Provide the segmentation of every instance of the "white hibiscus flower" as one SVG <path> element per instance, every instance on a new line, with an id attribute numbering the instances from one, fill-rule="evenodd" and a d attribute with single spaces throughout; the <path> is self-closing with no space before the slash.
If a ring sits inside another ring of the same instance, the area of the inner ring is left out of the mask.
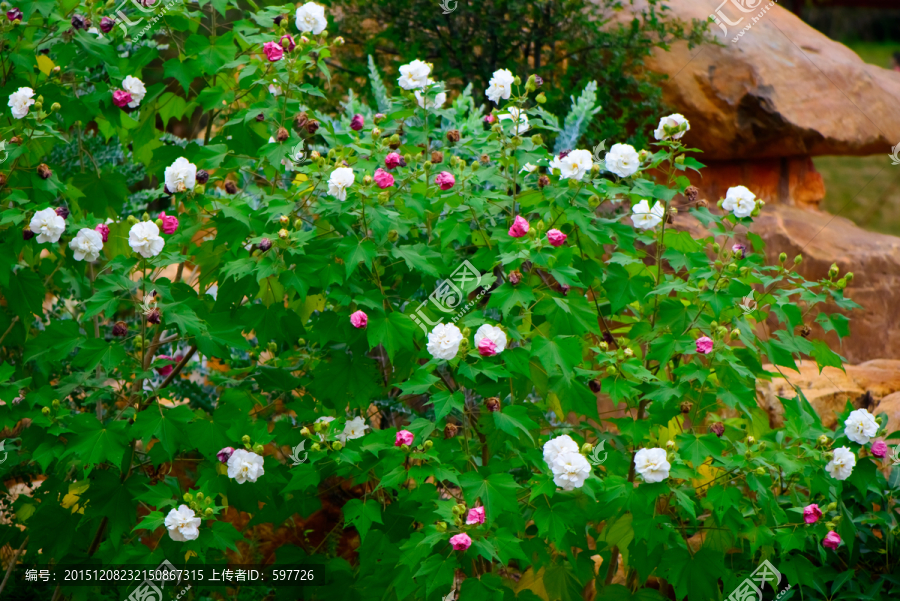
<path id="1" fill-rule="evenodd" d="M 91 262 L 98 260 L 99 254 L 103 247 L 103 239 L 100 233 L 92 229 L 86 228 L 82 228 L 78 232 L 70 244 L 70 247 L 73 251 L 73 258 L 77 261 L 85 260 Z"/>
<path id="2" fill-rule="evenodd" d="M 845 480 L 850 476 L 856 463 L 856 456 L 846 447 L 841 447 L 833 451 L 833 458 L 826 466 L 826 471 L 834 478 L 838 480 Z"/>
<path id="3" fill-rule="evenodd" d="M 342 433 L 338 435 L 338 439 L 344 444 L 349 440 L 357 439 L 363 437 L 367 429 L 369 428 L 362 417 L 358 416 L 346 422 Z"/>
<path id="4" fill-rule="evenodd" d="M 347 189 L 355 182 L 355 175 L 352 169 L 347 167 L 342 167 L 334 170 L 331 174 L 328 184 L 329 184 L 328 193 L 334 197 L 341 201 L 345 201 L 347 196 Z"/>
<path id="5" fill-rule="evenodd" d="M 638 152 L 630 145 L 626 144 L 614 144 L 610 149 L 605 158 L 606 167 L 611 172 L 622 178 L 630 176 L 637 172 L 640 167 L 640 160 Z"/>
<path id="6" fill-rule="evenodd" d="M 417 103 L 420 108 L 426 109 L 441 108 L 445 103 L 448 95 L 443 90 L 435 92 L 435 88 L 430 87 L 436 82 L 428 78 L 426 88 L 421 89 L 417 89 L 414 93 Z"/>
<path id="7" fill-rule="evenodd" d="M 593 158 L 590 151 L 581 149 L 570 151 L 564 158 L 555 157 L 550 164 L 550 168 L 560 170 L 560 179 L 570 179 L 581 180 L 584 175 L 590 172 L 593 166 Z"/>
<path id="8" fill-rule="evenodd" d="M 659 448 L 652 448 L 648 449 L 641 449 L 635 454 L 634 462 L 636 471 L 643 477 L 645 482 L 651 483 L 660 482 L 668 478 L 671 466 L 668 461 L 665 449 Z"/>
<path id="9" fill-rule="evenodd" d="M 488 324 L 482 324 L 475 333 L 474 340 L 475 347 L 478 348 L 483 339 L 487 339 L 494 343 L 494 354 L 498 354 L 505 350 L 507 343 L 507 336 L 502 328 Z"/>
<path id="10" fill-rule="evenodd" d="M 509 113 L 499 114 L 499 121 L 512 120 L 515 124 L 514 131 L 517 136 L 528 131 L 531 127 L 528 122 L 528 116 L 522 111 L 516 107 L 511 107 L 507 109 Z"/>
<path id="11" fill-rule="evenodd" d="M 439 323 L 428 335 L 428 341 L 426 347 L 429 353 L 437 359 L 450 360 L 456 357 L 459 350 L 460 344 L 463 339 L 462 333 L 458 327 L 454 324 L 447 324 Z"/>
<path id="12" fill-rule="evenodd" d="M 578 452 L 564 452 L 557 456 L 552 466 L 553 476 L 553 482 L 558 486 L 564 490 L 569 491 L 582 487 L 585 481 L 591 475 L 591 466 L 585 457 Z"/>
<path id="13" fill-rule="evenodd" d="M 656 140 L 676 139 L 680 139 L 686 132 L 690 130 L 690 125 L 686 118 L 680 114 L 673 114 L 661 118 L 657 128 L 654 133 Z"/>
<path id="14" fill-rule="evenodd" d="M 296 26 L 299 31 L 306 33 L 311 33 L 318 36 L 328 25 L 324 7 L 313 2 L 309 2 L 297 8 L 296 15 Z"/>
<path id="15" fill-rule="evenodd" d="M 665 209 L 661 202 L 657 201 L 651 209 L 647 200 L 643 200 L 632 207 L 632 221 L 635 228 L 644 230 L 651 229 L 655 227 L 663 221 Z"/>
<path id="16" fill-rule="evenodd" d="M 509 99 L 515 78 L 508 69 L 496 70 L 489 82 L 489 86 L 486 92 L 486 96 L 497 105 L 501 99 Z"/>
<path id="17" fill-rule="evenodd" d="M 196 177 L 197 169 L 195 165 L 183 157 L 179 157 L 170 166 L 165 169 L 164 175 L 165 185 L 169 193 L 183 192 L 190 189 L 193 189 L 196 183 Z"/>
<path id="18" fill-rule="evenodd" d="M 129 75 L 123 80 L 122 87 L 123 89 L 131 94 L 133 100 L 127 105 L 131 108 L 137 108 L 146 94 L 146 89 L 144 84 L 141 80 Z"/>
<path id="19" fill-rule="evenodd" d="M 241 449 L 236 449 L 227 462 L 227 473 L 229 477 L 234 479 L 237 483 L 241 484 L 248 481 L 255 482 L 260 476 L 264 475 L 263 457 L 255 453 Z"/>
<path id="20" fill-rule="evenodd" d="M 417 59 L 408 64 L 401 66 L 399 70 L 401 75 L 398 79 L 399 85 L 406 90 L 410 90 L 421 89 L 427 85 L 431 71 L 431 67 L 426 63 Z"/>
<path id="21" fill-rule="evenodd" d="M 35 213 L 29 225 L 32 232 L 36 235 L 36 239 L 38 243 L 56 243 L 65 230 L 65 220 L 57 214 L 53 208 L 47 208 Z"/>
<path id="22" fill-rule="evenodd" d="M 845 422 L 845 434 L 852 441 L 862 445 L 868 444 L 871 438 L 874 438 L 878 432 L 879 426 L 874 416 L 865 409 L 861 408 L 851 412 Z"/>
<path id="23" fill-rule="evenodd" d="M 552 469 L 555 461 L 560 454 L 573 452 L 579 453 L 579 448 L 576 442 L 568 435 L 562 435 L 548 441 L 543 446 L 543 457 L 546 464 Z"/>
<path id="24" fill-rule="evenodd" d="M 164 523 L 172 540 L 179 542 L 184 542 L 190 540 L 196 540 L 199 536 L 199 527 L 202 522 L 201 518 L 197 517 L 192 509 L 186 505 L 182 504 L 176 509 L 173 508 L 166 516 Z"/>
<path id="25" fill-rule="evenodd" d="M 722 206 L 726 211 L 733 212 L 735 216 L 740 218 L 749 217 L 756 207 L 756 197 L 749 189 L 744 186 L 737 186 L 729 188 Z"/>
<path id="26" fill-rule="evenodd" d="M 162 250 L 165 243 L 163 238 L 159 234 L 159 229 L 157 225 L 151 221 L 136 223 L 129 231 L 129 244 L 131 248 L 145 258 L 150 258 L 158 255 Z"/>
<path id="27" fill-rule="evenodd" d="M 35 103 L 34 97 L 35 93 L 30 87 L 19 87 L 17 91 L 10 95 L 7 106 L 11 107 L 11 111 L 14 118 L 20 119 L 26 116 L 29 111 L 29 107 Z"/>

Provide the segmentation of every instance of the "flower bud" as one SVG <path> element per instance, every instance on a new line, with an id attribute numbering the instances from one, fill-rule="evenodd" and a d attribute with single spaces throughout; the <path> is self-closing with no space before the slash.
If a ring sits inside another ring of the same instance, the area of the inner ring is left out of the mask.
<path id="1" fill-rule="evenodd" d="M 402 444 L 400 447 L 401 451 L 405 453 L 409 453 L 410 451 L 410 446 L 407 444 Z"/>
<path id="2" fill-rule="evenodd" d="M 795 265 L 799 265 L 802 261 L 802 255 L 799 255 L 798 253 L 798 255 L 794 257 L 793 261 Z"/>
<path id="3" fill-rule="evenodd" d="M 243 435 L 241 439 L 242 444 L 250 444 L 251 440 L 252 439 L 248 436 L 250 435 Z"/>
<path id="4" fill-rule="evenodd" d="M 259 250 L 263 252 L 265 252 L 269 250 L 272 246 L 272 241 L 268 238 L 264 238 L 260 241 L 259 246 Z"/>
<path id="5" fill-rule="evenodd" d="M 591 453 L 592 452 L 594 447 L 592 444 L 588 443 L 584 443 L 581 448 L 581 453 L 586 455 Z"/>
<path id="6" fill-rule="evenodd" d="M 833 531 L 836 527 L 835 523 L 831 521 L 827 522 L 826 522 L 825 526 L 829 531 Z"/>
<path id="7" fill-rule="evenodd" d="M 680 155 L 676 157 L 675 162 L 675 163 L 679 165 L 683 165 L 685 160 L 685 159 L 684 155 Z"/>
<path id="8" fill-rule="evenodd" d="M 401 144 L 400 136 L 395 133 L 388 139 L 388 144 L 391 149 L 398 149 Z"/>
<path id="9" fill-rule="evenodd" d="M 843 290 L 847 285 L 847 280 L 844 278 L 840 278 L 836 283 L 838 289 Z"/>
<path id="10" fill-rule="evenodd" d="M 673 450 L 676 446 L 673 440 L 668 440 L 665 445 L 666 449 L 669 450 Z"/>
<path id="11" fill-rule="evenodd" d="M 302 436 L 307 437 L 311 434 L 308 428 L 308 427 L 303 426 L 305 427 L 301 428 L 300 433 Z"/>
<path id="12" fill-rule="evenodd" d="M 279 238 L 283 239 L 287 239 L 289 236 L 289 232 L 285 229 L 283 228 L 278 231 L 278 234 Z"/>
<path id="13" fill-rule="evenodd" d="M 535 97 L 536 102 L 540 104 L 542 104 L 546 103 L 547 99 L 544 93 L 542 92 Z"/>
<path id="14" fill-rule="evenodd" d="M 756 444 L 756 441 L 755 437 L 751 436 L 748 436 L 746 440 L 746 441 L 748 445 L 752 445 Z"/>
<path id="15" fill-rule="evenodd" d="M 433 166 L 433 163 L 430 161 L 426 161 L 423 165 L 423 167 L 426 172 L 431 170 Z"/>
<path id="16" fill-rule="evenodd" d="M 826 512 L 832 512 L 836 510 L 837 508 L 837 502 L 833 502 L 826 506 Z"/>
<path id="17" fill-rule="evenodd" d="M 443 533 L 447 532 L 448 526 L 446 522 L 442 521 L 441 522 L 437 522 L 435 526 L 437 531 L 441 533 Z"/>
<path id="18" fill-rule="evenodd" d="M 200 184 L 206 184 L 209 178 L 209 174 L 206 170 L 202 170 L 202 169 L 197 171 L 195 178 L 196 182 Z"/>
<path id="19" fill-rule="evenodd" d="M 50 415 L 51 411 L 50 408 L 45 406 L 46 407 L 43 407 L 41 411 L 42 413 L 45 417 Z"/>
<path id="20" fill-rule="evenodd" d="M 363 178 L 363 185 L 367 185 L 365 186 L 371 185 L 371 184 L 373 180 L 371 176 L 366 174 Z"/>
<path id="21" fill-rule="evenodd" d="M 766 468 L 762 467 L 758 467 L 755 471 L 756 475 L 760 476 L 764 476 L 768 473 L 767 472 Z"/>
<path id="22" fill-rule="evenodd" d="M 189 493 L 184 493 L 183 498 L 184 501 L 189 503 L 193 501 L 193 495 L 192 495 Z"/>
<path id="23" fill-rule="evenodd" d="M 374 127 L 371 131 L 371 137 L 376 140 L 381 137 L 382 133 L 382 132 L 379 127 Z"/>
<path id="24" fill-rule="evenodd" d="M 571 178 L 567 180 L 568 186 L 570 189 L 577 189 L 579 186 L 580 182 L 573 178 Z"/>
<path id="25" fill-rule="evenodd" d="M 319 452 L 321 449 L 321 447 L 319 443 L 313 443 L 310 448 L 311 451 L 315 452 Z"/>
<path id="26" fill-rule="evenodd" d="M 617 374 L 617 370 L 616 366 L 611 365 L 606 368 L 607 375 L 613 376 Z"/>
<path id="27" fill-rule="evenodd" d="M 834 453 L 830 451 L 826 451 L 828 452 L 823 453 L 823 460 L 827 461 L 831 461 L 834 457 Z"/>
<path id="28" fill-rule="evenodd" d="M 432 448 L 434 443 L 430 440 L 426 440 L 423 444 L 423 447 L 426 451 L 431 449 Z"/>
<path id="29" fill-rule="evenodd" d="M 204 511 L 204 516 L 208 518 L 211 518 L 214 514 L 214 510 L 211 508 L 206 508 Z"/>
<path id="30" fill-rule="evenodd" d="M 332 444 L 333 451 L 339 451 L 343 448 L 343 444 L 341 442 L 337 441 Z"/>
<path id="31" fill-rule="evenodd" d="M 544 142 L 542 137 L 540 134 L 536 134 L 531 136 L 531 142 L 536 146 L 542 146 Z"/>

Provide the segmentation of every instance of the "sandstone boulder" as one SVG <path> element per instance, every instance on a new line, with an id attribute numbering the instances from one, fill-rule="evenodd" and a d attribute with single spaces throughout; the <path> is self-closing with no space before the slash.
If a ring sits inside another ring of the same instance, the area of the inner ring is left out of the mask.
<path id="1" fill-rule="evenodd" d="M 820 373 L 814 361 L 803 361 L 798 364 L 799 371 L 778 367 L 787 379 L 777 376 L 771 382 L 757 381 L 757 396 L 759 404 L 769 413 L 771 426 L 776 427 L 783 425 L 783 406 L 777 397 L 790 398 L 794 396 L 793 388 L 798 387 L 816 411 L 826 428 L 838 428 L 837 414 L 844 410 L 848 401 L 855 408 L 865 408 L 875 414 L 885 411 L 891 415 L 896 425 L 892 430 L 889 423 L 889 432 L 900 428 L 900 360 L 874 360 L 857 365 L 845 365 L 846 372 L 828 366 Z M 766 371 L 777 372 L 773 365 L 764 365 Z"/>

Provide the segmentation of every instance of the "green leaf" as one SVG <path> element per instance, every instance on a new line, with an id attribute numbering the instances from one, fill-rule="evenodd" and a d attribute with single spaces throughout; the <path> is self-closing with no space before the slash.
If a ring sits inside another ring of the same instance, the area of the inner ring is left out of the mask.
<path id="1" fill-rule="evenodd" d="M 107 424 L 101 424 L 92 413 L 82 413 L 75 416 L 72 420 L 70 426 L 74 433 L 67 446 L 66 456 L 73 455 L 77 456 L 79 463 L 87 466 L 84 472 L 89 473 L 95 465 L 108 462 L 115 466 L 120 466 L 126 448 L 127 438 L 125 434 L 126 422 L 122 421 L 112 421 Z"/>
<path id="2" fill-rule="evenodd" d="M 82 368 L 86 371 L 90 371 L 100 364 L 106 372 L 110 372 L 124 361 L 126 357 L 126 352 L 123 346 L 115 340 L 111 341 L 96 338 L 87 340 L 81 345 L 79 353 L 73 363 L 76 366 Z"/>
<path id="3" fill-rule="evenodd" d="M 396 311 L 386 314 L 380 310 L 374 314 L 370 315 L 366 330 L 368 342 L 372 347 L 382 343 L 392 361 L 396 354 L 402 349 L 412 349 L 416 327 L 414 322 L 406 315 Z"/>
<path id="4" fill-rule="evenodd" d="M 517 431 L 523 431 L 533 443 L 534 440 L 529 430 L 534 430 L 538 429 L 538 425 L 528 417 L 526 408 L 522 406 L 506 406 L 501 411 L 492 413 L 494 421 L 497 428 L 516 438 L 518 437 Z"/>
<path id="5" fill-rule="evenodd" d="M 684 433 L 676 436 L 676 441 L 679 446 L 679 455 L 686 461 L 690 462 L 695 470 L 709 458 L 716 458 L 720 457 L 726 446 L 715 434 L 706 434 L 699 437 L 691 433 Z"/>
<path id="6" fill-rule="evenodd" d="M 509 473 L 495 473 L 485 477 L 479 473 L 473 471 L 464 473 L 458 478 L 464 493 L 466 501 L 470 506 L 475 506 L 476 499 L 481 499 L 485 508 L 486 524 L 491 524 L 504 511 L 518 512 L 518 504 L 516 498 L 516 492 L 520 487 Z"/>
<path id="7" fill-rule="evenodd" d="M 440 391 L 430 397 L 430 403 L 434 406 L 435 414 L 435 421 L 440 422 L 455 409 L 461 413 L 464 409 L 464 395 L 460 392 Z"/>
<path id="8" fill-rule="evenodd" d="M 676 595 L 680 600 L 685 598 L 689 601 L 706 601 L 719 598 L 718 579 L 710 577 L 711 574 L 723 574 L 725 570 L 722 554 L 710 550 L 704 547 L 692 556 L 685 548 L 676 547 L 666 551 L 660 564 L 661 570 L 667 579 L 675 588 Z"/>
<path id="9" fill-rule="evenodd" d="M 360 535 L 360 539 L 364 542 L 367 534 L 373 523 L 383 524 L 381 514 L 381 505 L 377 500 L 371 499 L 366 502 L 361 501 L 358 499 L 352 499 L 344 505 L 343 510 L 345 521 L 356 528 Z"/>

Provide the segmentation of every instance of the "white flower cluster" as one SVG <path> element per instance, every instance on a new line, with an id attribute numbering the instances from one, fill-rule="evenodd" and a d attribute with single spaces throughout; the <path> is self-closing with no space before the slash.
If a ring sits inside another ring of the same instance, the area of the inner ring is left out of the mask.
<path id="1" fill-rule="evenodd" d="M 515 78 L 511 72 L 507 69 L 504 69 L 495 71 L 489 83 L 489 87 L 486 91 L 486 96 L 497 105 L 501 99 L 509 99 Z"/>
<path id="2" fill-rule="evenodd" d="M 661 223 L 664 217 L 665 211 L 664 205 L 657 200 L 652 209 L 649 205 L 649 201 L 645 199 L 632 207 L 632 221 L 635 228 L 643 230 L 652 229 Z"/>
<path id="3" fill-rule="evenodd" d="M 400 67 L 400 76 L 397 83 L 405 90 L 413 90 L 415 97 L 420 108 L 429 109 L 442 107 L 447 99 L 447 93 L 440 87 L 434 87 L 443 85 L 436 82 L 430 76 L 432 67 L 427 63 L 417 59 Z"/>
<path id="4" fill-rule="evenodd" d="M 672 114 L 661 118 L 657 128 L 654 133 L 656 140 L 680 139 L 686 132 L 690 130 L 690 125 L 687 119 L 682 114 Z"/>
<path id="5" fill-rule="evenodd" d="M 639 170 L 641 163 L 639 154 L 631 145 L 618 143 L 611 147 L 605 158 L 606 167 L 609 171 L 622 178 L 628 177 L 634 174 Z"/>
<path id="6" fill-rule="evenodd" d="M 48 208 L 36 212 L 29 225 L 30 229 L 36 236 L 37 243 L 56 243 L 65 230 L 65 220 L 57 214 L 53 208 Z"/>
<path id="7" fill-rule="evenodd" d="M 165 244 L 164 240 L 160 235 L 160 231 L 156 223 L 150 221 L 145 222 L 140 222 L 132 226 L 129 232 L 129 244 L 133 251 L 138 253 L 145 258 L 150 258 L 159 255 Z"/>
<path id="8" fill-rule="evenodd" d="M 356 179 L 353 170 L 348 167 L 342 167 L 334 170 L 331 174 L 328 184 L 328 194 L 334 197 L 341 201 L 345 201 L 347 196 L 347 191 Z"/>
<path id="9" fill-rule="evenodd" d="M 500 114 L 498 117 L 499 121 L 511 120 L 514 125 L 513 130 L 515 135 L 521 135 L 528 131 L 531 127 L 528 121 L 528 117 L 525 112 L 516 107 L 509 107 L 506 113 Z"/>
<path id="10" fill-rule="evenodd" d="M 196 166 L 187 159 L 183 157 L 178 157 L 173 164 L 166 168 L 164 174 L 165 186 L 169 193 L 176 193 L 191 190 L 195 187 L 197 170 Z"/>
<path id="11" fill-rule="evenodd" d="M 591 467 L 588 461 L 580 452 L 577 443 L 566 434 L 547 441 L 543 447 L 543 457 L 545 462 L 552 471 L 554 483 L 564 490 L 569 491 L 583 486 L 585 481 L 591 474 Z"/>
<path id="12" fill-rule="evenodd" d="M 451 360 L 457 356 L 463 337 L 461 330 L 454 324 L 439 323 L 428 335 L 427 350 L 434 358 L 444 360 Z M 493 343 L 491 355 L 501 353 L 506 349 L 508 342 L 507 335 L 501 327 L 484 324 L 476 332 L 474 338 L 475 349 L 479 347 L 483 341 L 489 341 Z"/>
<path id="13" fill-rule="evenodd" d="M 85 260 L 89 262 L 93 262 L 98 260 L 99 254 L 103 247 L 103 239 L 100 233 L 92 229 L 86 228 L 82 228 L 78 232 L 73 240 L 70 244 L 70 247 L 73 251 L 73 258 L 77 261 Z"/>

